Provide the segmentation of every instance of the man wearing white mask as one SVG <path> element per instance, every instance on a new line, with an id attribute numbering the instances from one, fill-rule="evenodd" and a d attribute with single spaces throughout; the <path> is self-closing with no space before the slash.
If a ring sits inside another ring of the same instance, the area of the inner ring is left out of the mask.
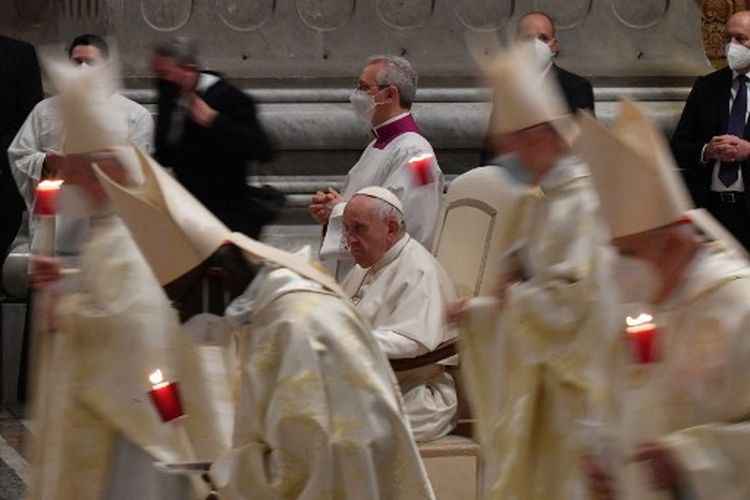
<path id="1" fill-rule="evenodd" d="M 522 167 L 528 181 L 542 193 L 516 211 L 518 220 L 512 245 L 501 257 L 501 274 L 495 299 L 482 298 L 471 300 L 463 314 L 458 306 L 457 316 L 462 329 L 462 368 L 477 424 L 477 431 L 483 455 L 485 498 L 529 500 L 586 498 L 586 485 L 578 466 L 579 443 L 576 437 L 576 419 L 585 418 L 597 393 L 613 330 L 605 316 L 611 306 L 608 290 L 609 250 L 587 166 L 570 151 L 577 130 L 558 91 L 548 79 L 541 78 L 540 67 L 529 60 L 530 46 L 522 43 L 499 55 L 489 70 L 495 89 L 496 112 L 491 130 L 502 150 L 493 152 Z"/>
<path id="2" fill-rule="evenodd" d="M 730 17 L 726 25 L 726 51 L 728 67 L 719 70 L 697 79 L 686 102 L 681 118 L 671 140 L 671 146 L 679 166 L 683 171 L 690 191 L 697 206 L 704 207 L 738 239 L 746 248 L 750 248 L 750 211 L 746 185 L 749 175 L 750 143 L 746 125 L 748 109 L 748 74 L 750 70 L 750 11 L 741 11 Z"/>
<path id="3" fill-rule="evenodd" d="M 594 499 L 715 499 L 730 500 L 750 498 L 750 371 L 750 270 L 744 249 L 704 210 L 692 210 L 662 134 L 639 107 L 628 101 L 622 103 L 620 115 L 610 130 L 589 116 L 581 117 L 582 135 L 575 146 L 587 160 L 614 246 L 619 254 L 616 281 L 624 281 L 620 301 L 639 304 L 637 309 L 624 310 L 619 319 L 621 339 L 615 344 L 620 353 L 611 364 L 607 394 L 610 400 L 601 422 L 609 437 L 607 446 L 598 446 L 586 462 Z"/>
<path id="4" fill-rule="evenodd" d="M 374 329 L 373 334 L 390 360 L 414 358 L 432 352 L 443 342 L 456 336 L 455 328 L 444 323 L 447 305 L 453 303 L 457 298 L 453 284 L 437 260 L 405 231 L 401 202 L 393 193 L 382 187 L 368 187 L 358 191 L 347 203 L 344 216 L 347 243 L 356 265 L 343 282 L 343 288 L 362 315 Z M 418 441 L 434 440 L 449 433 L 455 425 L 457 401 L 454 379 L 446 372 L 444 363 L 431 363 L 424 366 L 396 370 L 414 437 Z"/>
<path id="5" fill-rule="evenodd" d="M 416 124 L 410 111 L 416 92 L 418 76 L 408 61 L 400 57 L 388 55 L 369 57 L 350 100 L 356 114 L 367 126 L 371 127 L 375 138 L 367 147 L 358 161 L 348 173 L 340 194 L 330 187 L 326 193 L 319 192 L 314 195 L 309 206 L 310 213 L 317 222 L 327 228 L 320 252 L 321 261 L 341 280 L 354 264 L 343 246 L 341 219 L 346 201 L 358 190 L 368 186 L 382 186 L 394 192 L 403 205 L 407 231 L 426 248 L 431 248 L 432 235 L 440 210 L 444 182 L 443 175 L 434 157 L 418 171 L 410 167 L 410 159 L 434 155 L 433 149 Z"/>

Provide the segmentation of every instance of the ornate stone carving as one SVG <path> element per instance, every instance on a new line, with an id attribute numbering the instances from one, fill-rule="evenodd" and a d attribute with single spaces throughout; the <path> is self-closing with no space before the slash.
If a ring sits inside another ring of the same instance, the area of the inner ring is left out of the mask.
<path id="1" fill-rule="evenodd" d="M 314 29 L 321 31 L 330 31 L 338 29 L 347 24 L 353 15 L 355 4 L 354 0 L 297 0 L 296 6 L 299 17 L 309 26 Z"/>
<path id="2" fill-rule="evenodd" d="M 702 33 L 705 52 L 707 57 L 715 67 L 722 67 L 725 63 L 725 25 L 729 17 L 735 12 L 747 9 L 747 1 L 743 0 L 704 0 L 702 3 Z"/>
<path id="3" fill-rule="evenodd" d="M 185 26 L 191 18 L 193 6 L 193 0 L 140 0 L 142 18 L 149 26 L 155 30 L 163 32 L 168 32 L 177 30 Z"/>
<path id="4" fill-rule="evenodd" d="M 514 11 L 514 0 L 456 0 L 454 9 L 457 16 L 461 23 L 468 28 L 475 31 L 494 31 L 500 29 L 512 15 Z"/>
<path id="5" fill-rule="evenodd" d="M 395 29 L 411 29 L 416 28 L 426 23 L 432 15 L 434 8 L 434 0 L 377 0 L 377 10 L 380 17 L 385 24 Z"/>
<path id="6" fill-rule="evenodd" d="M 588 16 L 591 10 L 593 0 L 565 0 L 564 2 L 557 0 L 534 0 L 534 10 L 550 13 L 554 19 L 557 30 L 564 30 L 573 28 L 585 20 Z"/>
<path id="7" fill-rule="evenodd" d="M 216 7 L 220 18 L 229 28 L 239 31 L 248 31 L 257 29 L 267 22 L 275 11 L 276 4 L 275 0 L 216 0 Z"/>
<path id="8" fill-rule="evenodd" d="M 635 2 L 631 0 L 612 0 L 612 10 L 616 19 L 626 26 L 633 29 L 646 29 L 654 26 L 663 18 L 670 6 L 670 0 L 653 0 L 646 2 L 643 1 Z"/>

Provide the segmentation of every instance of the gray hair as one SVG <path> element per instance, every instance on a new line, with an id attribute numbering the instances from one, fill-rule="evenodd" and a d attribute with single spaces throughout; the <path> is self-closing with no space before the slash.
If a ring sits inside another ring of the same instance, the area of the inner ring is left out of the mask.
<path id="1" fill-rule="evenodd" d="M 374 217 L 383 222 L 387 222 L 391 219 L 395 219 L 398 223 L 401 230 L 405 230 L 405 223 L 403 215 L 396 207 L 381 199 L 367 196 L 370 200 L 371 204 L 370 206 Z M 359 195 L 363 197 L 367 195 Z"/>
<path id="2" fill-rule="evenodd" d="M 367 59 L 367 66 L 380 63 L 382 66 L 378 72 L 376 77 L 377 85 L 382 86 L 392 85 L 398 88 L 401 106 L 406 109 L 410 109 L 413 103 L 416 93 L 418 76 L 412 66 L 405 58 L 393 55 L 377 55 Z"/>
<path id="3" fill-rule="evenodd" d="M 198 56 L 198 44 L 192 39 L 185 36 L 175 36 L 167 40 L 162 41 L 156 44 L 153 49 L 156 54 L 163 57 L 172 59 L 179 65 L 200 67 Z"/>

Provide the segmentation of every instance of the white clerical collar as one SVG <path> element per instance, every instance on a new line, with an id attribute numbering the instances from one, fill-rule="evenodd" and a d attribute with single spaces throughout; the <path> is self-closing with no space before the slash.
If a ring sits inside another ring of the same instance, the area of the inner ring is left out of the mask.
<path id="1" fill-rule="evenodd" d="M 204 94 L 210 87 L 220 80 L 218 76 L 208 73 L 200 73 L 195 88 L 196 93 L 200 94 Z"/>
<path id="2" fill-rule="evenodd" d="M 401 239 L 394 244 L 390 249 L 386 251 L 379 261 L 372 265 L 368 271 L 373 273 L 393 262 L 400 254 L 403 250 L 410 239 L 410 236 L 405 232 Z"/>
<path id="3" fill-rule="evenodd" d="M 373 126 L 373 131 L 377 133 L 377 131 L 381 128 L 386 126 L 399 120 L 410 114 L 410 113 L 411 112 L 407 111 L 405 112 L 397 115 L 389 119 L 374 127 Z"/>

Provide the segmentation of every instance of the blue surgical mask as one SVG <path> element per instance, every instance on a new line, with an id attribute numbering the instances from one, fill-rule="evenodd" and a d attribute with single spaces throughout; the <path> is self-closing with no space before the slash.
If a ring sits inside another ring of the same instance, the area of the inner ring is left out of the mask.
<path id="1" fill-rule="evenodd" d="M 502 168 L 515 183 L 527 185 L 531 183 L 531 174 L 522 166 L 518 157 L 515 153 L 503 154 L 492 159 L 489 163 Z"/>

